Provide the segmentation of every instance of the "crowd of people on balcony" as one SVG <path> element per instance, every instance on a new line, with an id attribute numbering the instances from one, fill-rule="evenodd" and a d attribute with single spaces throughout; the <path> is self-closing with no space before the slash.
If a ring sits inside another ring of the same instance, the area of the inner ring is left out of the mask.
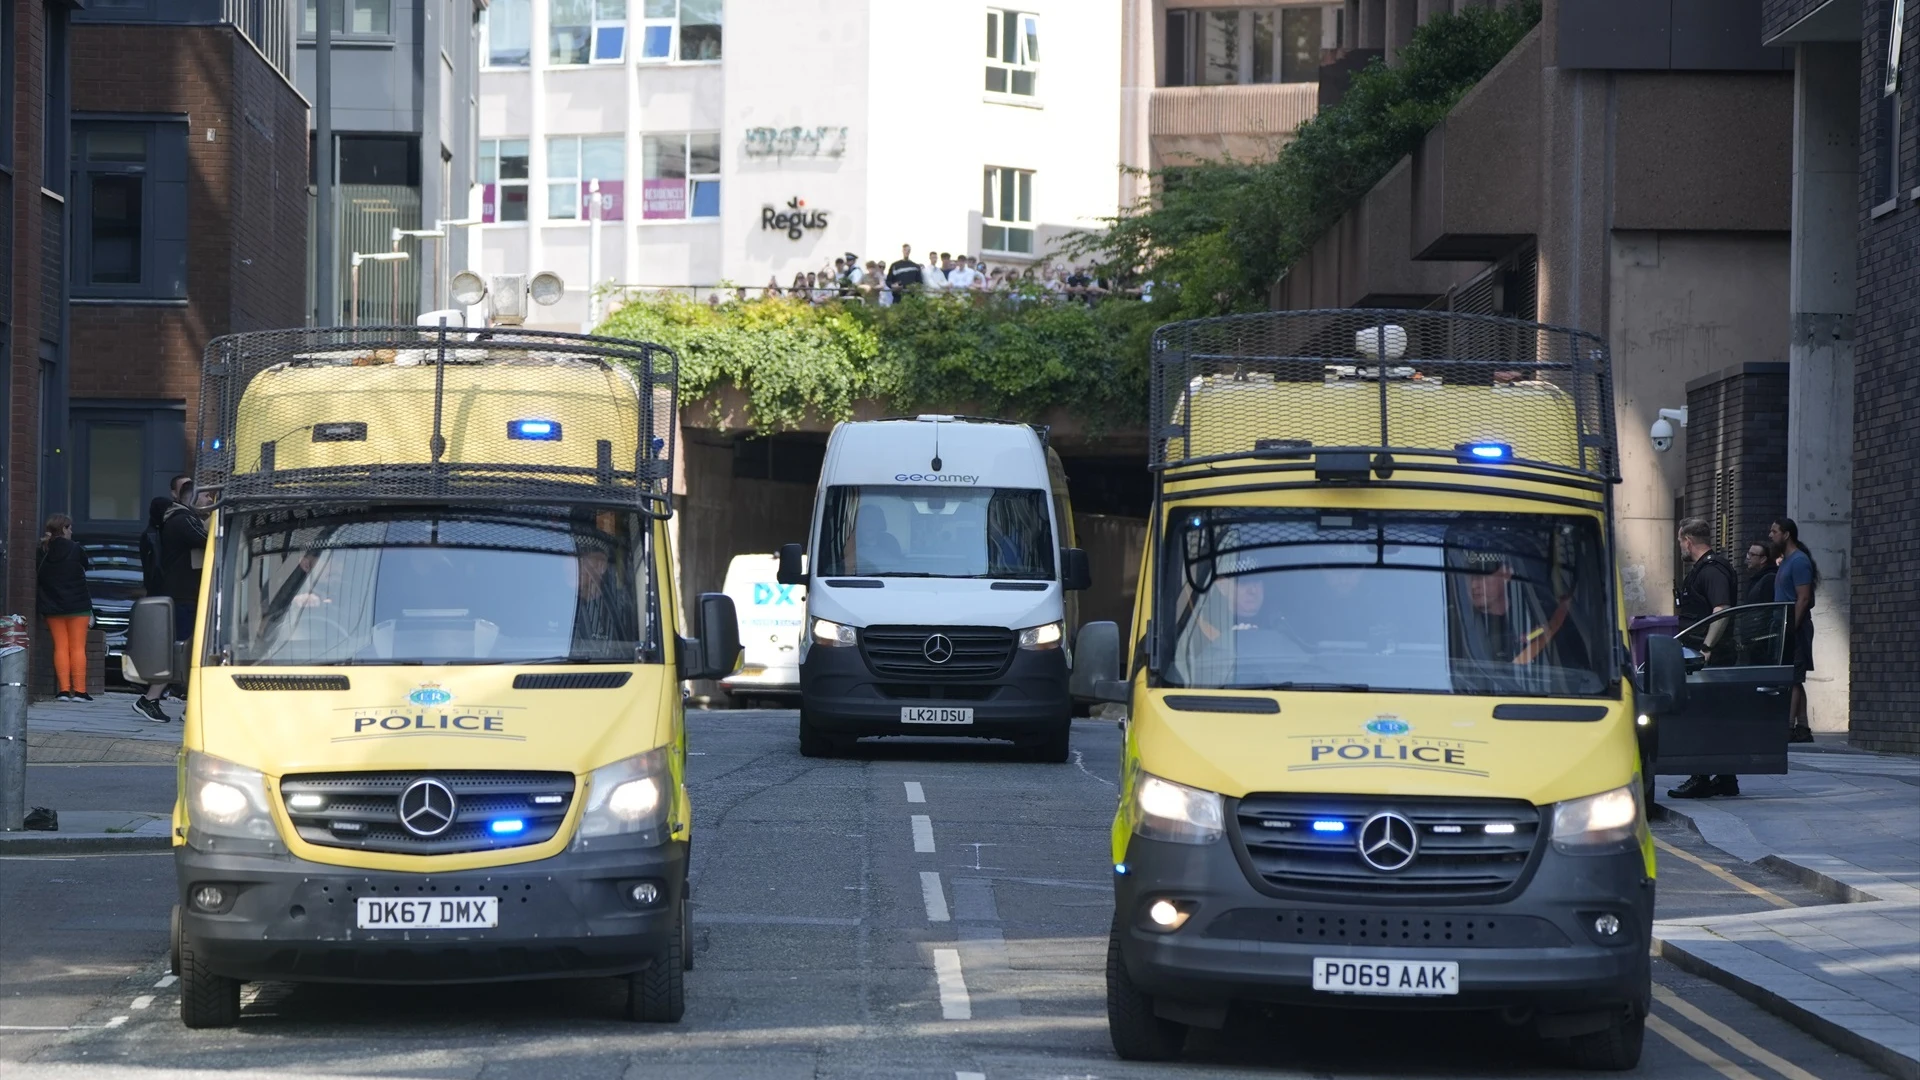
<path id="1" fill-rule="evenodd" d="M 1114 298 L 1152 300 L 1152 280 L 1131 283 L 1114 281 L 1092 268 L 1043 260 L 1036 264 L 995 266 L 968 254 L 930 253 L 924 263 L 914 259 L 910 245 L 902 245 L 900 258 L 890 264 L 880 260 L 864 260 L 851 252 L 834 259 L 831 267 L 796 274 L 784 285 L 776 274 L 762 289 L 735 288 L 732 300 L 777 299 L 807 303 L 856 302 L 889 306 L 912 295 L 975 295 L 1020 301 L 1090 302 Z M 720 291 L 710 293 L 708 303 L 716 306 L 723 302 Z"/>

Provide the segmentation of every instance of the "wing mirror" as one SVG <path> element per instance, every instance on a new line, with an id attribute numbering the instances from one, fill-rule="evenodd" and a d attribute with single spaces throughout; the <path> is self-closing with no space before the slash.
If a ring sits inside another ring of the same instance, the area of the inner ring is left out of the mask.
<path id="1" fill-rule="evenodd" d="M 165 596 L 154 596 L 137 600 L 131 612 L 125 655 L 142 680 L 150 683 L 186 681 L 185 658 L 175 641 L 175 608 L 173 598 Z"/>
<path id="2" fill-rule="evenodd" d="M 1130 686 L 1122 677 L 1120 636 L 1117 624 L 1110 620 L 1085 624 L 1076 637 L 1073 667 L 1070 678 L 1070 692 L 1075 699 L 1123 703 L 1129 700 Z"/>
<path id="3" fill-rule="evenodd" d="M 742 652 L 737 616 L 732 599 L 723 593 L 704 593 L 699 596 L 696 611 L 696 638 L 681 641 L 681 659 L 682 677 L 686 679 L 717 679 L 733 674 L 741 664 Z"/>
<path id="4" fill-rule="evenodd" d="M 778 565 L 776 579 L 779 584 L 791 586 L 805 584 L 806 574 L 802 545 L 795 543 L 781 545 L 778 552 Z"/>
<path id="5" fill-rule="evenodd" d="M 1090 566 L 1085 550 L 1077 548 L 1063 548 L 1061 552 L 1062 589 L 1069 591 L 1079 591 L 1089 589 L 1093 583 Z"/>

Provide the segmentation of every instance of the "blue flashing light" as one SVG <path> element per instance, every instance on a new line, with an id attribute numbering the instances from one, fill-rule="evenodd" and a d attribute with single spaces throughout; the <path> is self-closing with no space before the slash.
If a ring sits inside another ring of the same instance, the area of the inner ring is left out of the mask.
<path id="1" fill-rule="evenodd" d="M 521 419 L 508 422 L 508 439 L 544 441 L 559 441 L 563 435 L 561 425 L 558 421 L 539 419 Z"/>
<path id="2" fill-rule="evenodd" d="M 1344 821 L 1323 819 L 1313 821 L 1312 826 L 1313 831 L 1324 833 L 1341 833 L 1345 831 L 1347 825 Z"/>
<path id="3" fill-rule="evenodd" d="M 1460 445 L 1457 449 L 1466 457 L 1473 460 L 1490 462 L 1509 461 L 1513 459 L 1513 451 L 1510 445 L 1502 443 L 1469 443 Z"/>
<path id="4" fill-rule="evenodd" d="M 221 449 L 223 444 L 223 440 L 217 437 L 211 440 L 211 449 L 217 451 Z"/>
<path id="5" fill-rule="evenodd" d="M 520 833 L 525 830 L 526 825 L 524 819 L 496 819 L 489 824 L 490 831 L 496 835 L 511 835 Z"/>

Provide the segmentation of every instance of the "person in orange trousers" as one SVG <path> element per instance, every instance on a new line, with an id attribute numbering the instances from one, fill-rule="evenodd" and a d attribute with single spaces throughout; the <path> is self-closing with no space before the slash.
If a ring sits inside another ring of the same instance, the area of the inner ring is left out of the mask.
<path id="1" fill-rule="evenodd" d="M 54 652 L 54 665 L 59 701 L 92 701 L 87 688 L 86 640 L 93 610 L 86 578 L 88 562 L 85 552 L 72 538 L 72 519 L 65 514 L 54 514 L 48 518 L 37 556 L 37 596 L 39 612 L 48 624 Z"/>

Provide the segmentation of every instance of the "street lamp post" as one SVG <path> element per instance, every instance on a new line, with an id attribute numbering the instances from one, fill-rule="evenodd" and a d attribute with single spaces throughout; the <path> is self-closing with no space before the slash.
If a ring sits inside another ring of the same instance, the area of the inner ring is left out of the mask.
<path id="1" fill-rule="evenodd" d="M 418 239 L 443 239 L 446 235 L 445 231 L 437 227 L 433 229 L 403 229 L 396 227 L 391 229 L 392 251 L 399 252 L 402 238 L 410 237 Z M 391 300 L 391 323 L 399 324 L 397 313 L 398 301 L 396 283 Z M 436 257 L 436 265 L 434 298 L 438 308 L 438 289 L 437 284 L 439 264 L 444 261 L 444 257 Z M 392 269 L 397 280 L 397 266 Z M 437 256 L 443 256 L 445 252 L 437 252 Z"/>
<path id="2" fill-rule="evenodd" d="M 436 308 L 445 308 L 447 299 L 447 292 L 452 276 L 450 270 L 452 253 L 451 247 L 440 249 L 444 257 L 437 261 L 441 264 L 436 267 L 435 279 L 436 285 Z M 449 235 L 446 231 L 455 228 L 465 228 L 485 223 L 484 219 L 478 216 L 459 219 L 439 219 L 435 221 L 435 230 L 444 235 Z"/>
<path id="3" fill-rule="evenodd" d="M 394 251 L 365 253 L 356 251 L 350 254 L 350 325 L 359 326 L 360 268 L 363 262 L 371 261 L 380 262 L 398 262 L 410 258 L 407 252 Z"/>

